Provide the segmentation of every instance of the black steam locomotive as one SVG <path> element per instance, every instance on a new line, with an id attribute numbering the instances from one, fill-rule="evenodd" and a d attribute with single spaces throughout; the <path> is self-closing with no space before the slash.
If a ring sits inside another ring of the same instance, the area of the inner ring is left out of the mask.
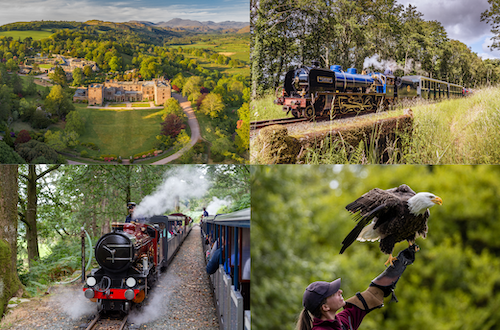
<path id="1" fill-rule="evenodd" d="M 284 85 L 277 90 L 275 103 L 283 106 L 283 111 L 290 113 L 297 118 L 304 117 L 309 118 L 333 116 L 338 113 L 343 114 L 351 112 L 359 113 L 375 111 L 379 108 L 384 109 L 395 102 L 399 98 L 405 98 L 420 97 L 430 99 L 437 99 L 446 97 L 465 96 L 466 90 L 461 86 L 421 76 L 411 76 L 395 77 L 390 70 L 386 70 L 383 74 L 379 72 L 364 74 L 358 74 L 356 68 L 349 68 L 345 73 L 339 65 L 333 65 L 328 69 L 320 68 L 316 62 L 310 67 L 304 66 L 288 71 L 285 76 Z"/>
<path id="2" fill-rule="evenodd" d="M 95 257 L 101 268 L 92 270 L 86 280 L 86 284 L 83 289 L 85 297 L 97 303 L 98 312 L 117 311 L 128 313 L 133 304 L 139 304 L 143 302 L 152 286 L 157 280 L 161 271 L 165 270 L 190 230 L 191 218 L 182 214 L 177 214 L 166 216 L 156 216 L 146 219 L 148 223 L 113 223 L 111 232 L 102 236 L 98 241 L 95 247 Z"/>

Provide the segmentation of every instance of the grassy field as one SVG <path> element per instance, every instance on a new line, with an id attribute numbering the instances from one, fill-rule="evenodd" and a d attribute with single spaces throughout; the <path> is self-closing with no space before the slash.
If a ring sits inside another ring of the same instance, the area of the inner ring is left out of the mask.
<path id="1" fill-rule="evenodd" d="M 88 150 L 89 155 L 113 154 L 125 158 L 144 151 L 152 149 L 156 140 L 156 135 L 160 134 L 160 128 L 161 116 L 148 116 L 153 113 L 157 113 L 159 110 L 143 110 L 139 111 L 121 110 L 101 110 L 87 109 L 85 105 L 74 105 L 86 120 L 86 129 L 84 134 L 80 138 L 81 143 L 87 143 L 91 142 L 97 145 L 101 150 L 95 151 Z"/>
<path id="2" fill-rule="evenodd" d="M 22 40 L 28 37 L 30 37 L 34 40 L 41 40 L 41 39 L 50 37 L 53 33 L 51 31 L 47 30 L 43 30 L 41 31 L 0 31 L 0 36 L 12 37 L 12 38 L 16 40 L 20 38 Z"/>
<path id="3" fill-rule="evenodd" d="M 193 48 L 198 48 L 211 49 L 219 53 L 231 53 L 230 57 L 233 59 L 238 59 L 247 63 L 249 62 L 249 48 L 250 44 L 249 37 L 245 35 L 239 35 L 235 36 L 233 35 L 231 36 L 215 36 L 208 41 L 200 41 L 195 44 L 191 45 L 182 45 L 181 47 L 186 49 Z M 177 45 L 172 47 L 178 47 Z"/>

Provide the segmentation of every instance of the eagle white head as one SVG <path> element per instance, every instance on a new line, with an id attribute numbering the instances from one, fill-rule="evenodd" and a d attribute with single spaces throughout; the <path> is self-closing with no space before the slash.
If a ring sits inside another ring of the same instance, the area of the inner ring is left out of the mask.
<path id="1" fill-rule="evenodd" d="M 423 214 L 429 208 L 437 204 L 442 205 L 442 199 L 434 194 L 426 192 L 421 192 L 408 199 L 408 206 L 411 213 L 416 215 Z"/>

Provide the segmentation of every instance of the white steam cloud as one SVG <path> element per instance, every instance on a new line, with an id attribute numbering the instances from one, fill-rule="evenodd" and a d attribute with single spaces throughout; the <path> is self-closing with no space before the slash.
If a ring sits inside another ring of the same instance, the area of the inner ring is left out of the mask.
<path id="1" fill-rule="evenodd" d="M 379 55 L 376 54 L 372 56 L 365 58 L 363 65 L 363 69 L 371 68 L 377 70 L 381 70 L 382 72 L 388 69 L 394 72 L 399 69 L 403 70 L 405 74 L 411 72 L 412 64 L 412 59 L 408 60 L 405 67 L 398 64 L 394 59 L 384 60 L 380 59 Z"/>
<path id="2" fill-rule="evenodd" d="M 55 305 L 72 319 L 75 320 L 80 318 L 85 315 L 90 315 L 97 312 L 97 308 L 96 303 L 91 302 L 89 299 L 85 298 L 84 293 L 81 288 L 81 285 L 76 288 L 67 288 L 65 287 L 61 288 L 61 292 L 57 292 L 54 296 L 51 296 L 50 303 Z"/>
<path id="3" fill-rule="evenodd" d="M 216 215 L 217 213 L 222 207 L 231 205 L 233 201 L 231 197 L 228 196 L 223 199 L 220 199 L 216 197 L 213 197 L 212 201 L 210 202 L 206 208 L 207 212 L 211 215 Z"/>
<path id="4" fill-rule="evenodd" d="M 191 198 L 201 198 L 207 191 L 209 187 L 209 183 L 196 168 L 188 166 L 179 166 L 173 171 L 167 172 L 163 182 L 154 193 L 145 197 L 137 206 L 134 211 L 134 218 L 141 217 L 148 217 L 162 214 L 166 211 L 175 209 L 176 202 Z"/>
<path id="5" fill-rule="evenodd" d="M 155 321 L 161 317 L 169 314 L 169 306 L 171 295 L 181 283 L 180 278 L 176 275 L 169 272 L 161 276 L 160 280 L 152 290 L 149 296 L 145 302 L 145 306 L 139 310 L 133 308 L 129 316 L 129 322 L 136 325 Z"/>

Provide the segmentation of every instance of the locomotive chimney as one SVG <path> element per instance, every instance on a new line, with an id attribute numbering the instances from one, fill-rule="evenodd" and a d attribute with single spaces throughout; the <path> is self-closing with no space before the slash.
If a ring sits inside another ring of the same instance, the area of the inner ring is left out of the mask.
<path id="1" fill-rule="evenodd" d="M 180 210 L 179 200 L 179 196 L 178 195 L 174 197 L 174 206 L 175 212 L 179 212 Z"/>

